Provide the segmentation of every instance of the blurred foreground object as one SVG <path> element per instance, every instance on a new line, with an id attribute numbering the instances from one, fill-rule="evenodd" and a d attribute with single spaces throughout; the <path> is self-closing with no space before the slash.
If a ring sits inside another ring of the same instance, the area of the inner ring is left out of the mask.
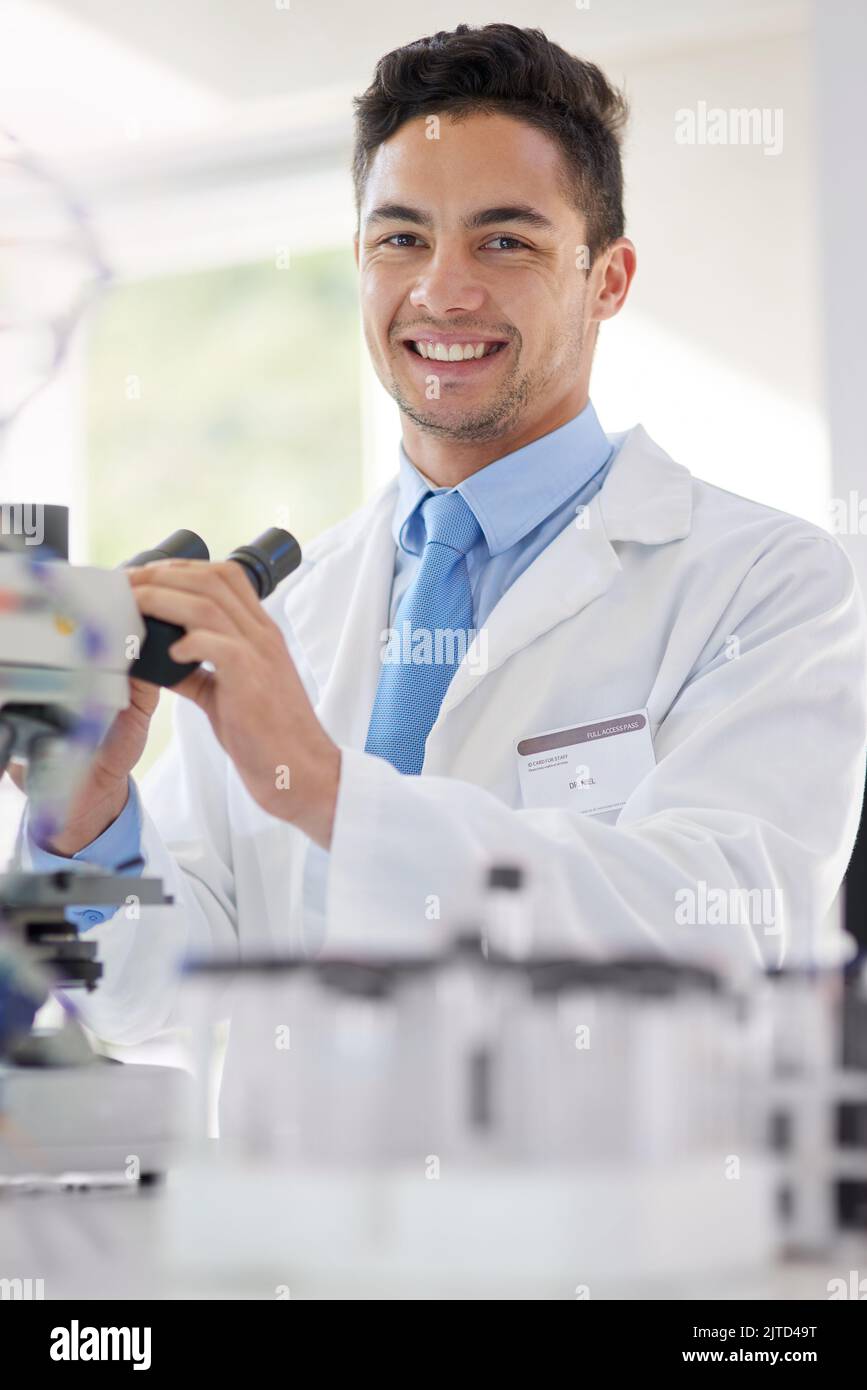
<path id="1" fill-rule="evenodd" d="M 182 1074 L 160 1067 L 123 1068 L 95 1054 L 63 989 L 96 987 L 102 973 L 93 941 L 82 941 L 65 912 L 84 901 L 114 905 L 127 901 L 130 879 L 106 872 L 34 874 L 19 869 L 0 878 L 0 1176 L 57 1174 L 72 1169 L 129 1176 L 129 1155 L 137 1155 L 138 1177 L 165 1166 L 167 1115 Z M 0 777 L 12 759 L 26 767 L 31 829 L 41 844 L 58 832 L 95 749 L 118 711 L 129 705 L 130 642 L 142 639 L 144 626 L 124 574 L 68 564 L 66 508 L 9 502 L 0 495 Z M 9 135 L 0 131 L 0 451 L 6 429 L 58 370 L 82 314 L 111 279 L 81 210 L 64 186 Z M 168 902 L 157 879 L 136 879 L 136 901 Z M 50 1027 L 40 1026 L 40 1010 L 54 996 L 57 1017 Z"/>
<path id="2" fill-rule="evenodd" d="M 63 184 L 22 148 L 12 135 L 0 130 L 0 432 L 12 422 L 24 405 L 50 381 L 63 359 L 77 323 L 112 277 L 99 253 L 84 214 Z"/>

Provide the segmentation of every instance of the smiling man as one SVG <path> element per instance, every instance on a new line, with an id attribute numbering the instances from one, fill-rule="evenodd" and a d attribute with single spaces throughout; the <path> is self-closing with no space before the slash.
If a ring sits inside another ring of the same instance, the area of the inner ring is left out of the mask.
<path id="1" fill-rule="evenodd" d="M 211 663 L 180 685 L 174 744 L 138 791 L 129 775 L 143 748 L 157 693 L 134 683 L 130 708 L 117 719 L 53 853 L 32 846 L 37 862 L 69 856 L 109 865 L 133 859 L 164 879 L 178 906 L 86 925 L 101 943 L 107 980 L 84 1009 L 95 1031 L 115 1041 L 137 1041 L 168 1020 L 177 956 L 188 948 L 349 952 L 428 950 L 477 915 L 479 887 L 492 864 L 521 865 L 530 888 L 522 949 L 699 956 L 738 970 L 818 955 L 821 929 L 848 861 L 859 816 L 865 739 L 865 623 L 851 568 L 835 539 L 804 522 L 700 482 L 637 427 L 606 436 L 588 399 L 591 364 L 601 323 L 622 309 L 635 269 L 635 250 L 624 234 L 620 143 L 625 104 L 600 71 L 531 31 L 494 25 L 434 35 L 383 57 L 356 110 L 357 255 L 365 335 L 374 367 L 401 414 L 402 442 L 396 479 L 364 508 L 321 538 L 263 607 L 233 563 L 160 562 L 130 573 L 140 610 L 188 629 L 172 655 Z"/>
<path id="2" fill-rule="evenodd" d="M 567 155 L 546 131 L 498 111 L 457 108 L 430 121 L 412 116 L 381 144 L 393 121 L 393 105 L 361 104 L 362 142 L 355 164 L 361 217 L 358 249 L 367 344 L 378 374 L 401 410 L 406 454 L 448 485 L 569 422 L 586 406 L 593 342 L 598 322 L 616 312 L 624 300 L 635 265 L 634 248 L 622 235 L 619 163 L 612 163 L 605 192 L 612 208 L 594 216 L 581 210 L 597 200 L 580 196 L 588 178 L 578 162 L 570 186 L 565 165 Z M 608 123 L 597 134 L 599 143 L 616 148 L 614 135 L 624 109 L 611 91 Z M 515 170 L 521 170 L 521 200 L 505 199 Z M 591 274 L 580 271 L 593 258 Z"/>

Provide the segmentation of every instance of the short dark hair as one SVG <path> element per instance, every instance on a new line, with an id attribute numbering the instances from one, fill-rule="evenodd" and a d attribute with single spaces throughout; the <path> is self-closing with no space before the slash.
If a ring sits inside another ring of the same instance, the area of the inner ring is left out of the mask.
<path id="1" fill-rule="evenodd" d="M 506 114 L 541 129 L 558 144 L 563 156 L 567 193 L 587 219 L 587 238 L 591 259 L 624 232 L 623 187 L 620 142 L 628 113 L 626 100 L 595 64 L 577 58 L 549 40 L 542 31 L 498 23 L 477 27 L 461 24 L 453 31 L 442 31 L 394 50 L 378 60 L 371 86 L 355 101 L 355 139 L 352 170 L 358 207 L 374 151 L 410 119 L 434 112 L 447 112 L 455 118 L 481 112 Z"/>

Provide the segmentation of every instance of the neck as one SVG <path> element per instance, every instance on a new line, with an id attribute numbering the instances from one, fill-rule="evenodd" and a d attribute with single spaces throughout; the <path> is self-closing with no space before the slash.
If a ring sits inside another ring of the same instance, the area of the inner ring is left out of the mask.
<path id="1" fill-rule="evenodd" d="M 405 453 L 414 466 L 438 487 L 453 487 L 498 459 L 510 454 L 559 428 L 580 413 L 587 404 L 589 398 L 586 387 L 571 394 L 543 416 L 530 421 L 520 420 L 498 437 L 478 441 L 453 439 L 430 433 L 402 414 L 402 442 Z"/>

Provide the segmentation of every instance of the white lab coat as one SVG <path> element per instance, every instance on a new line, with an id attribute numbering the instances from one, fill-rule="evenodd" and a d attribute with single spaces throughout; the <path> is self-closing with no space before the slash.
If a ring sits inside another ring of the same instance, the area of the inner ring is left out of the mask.
<path id="1" fill-rule="evenodd" d="M 123 914 L 93 930 L 107 971 L 101 988 L 81 1007 L 94 1032 L 114 1043 L 133 1043 L 152 1035 L 172 1018 L 176 961 L 186 952 L 325 951 L 336 954 L 417 950 L 477 919 L 478 888 L 491 861 L 518 861 L 530 874 L 538 947 L 600 956 L 615 952 L 686 954 L 752 970 L 756 964 L 811 959 L 851 853 L 860 811 L 867 732 L 865 617 L 852 568 L 835 538 L 810 524 L 701 482 L 665 454 L 639 426 L 628 432 L 599 494 L 514 583 L 488 618 L 486 674 L 459 667 L 428 739 L 423 774 L 407 778 L 363 749 L 377 681 L 395 557 L 391 528 L 396 483 L 309 547 L 302 565 L 268 600 L 325 728 L 344 752 L 332 848 L 327 855 L 253 802 L 196 706 L 178 700 L 174 743 L 144 781 L 146 873 L 160 875 L 177 906 L 143 909 L 137 922 Z M 587 816 L 566 808 L 522 808 L 515 744 L 524 737 L 644 708 L 648 711 L 657 765 L 635 785 L 622 810 Z M 677 894 L 707 890 L 774 889 L 785 908 L 773 926 L 678 922 Z M 317 873 L 328 882 L 325 925 L 304 909 Z"/>

